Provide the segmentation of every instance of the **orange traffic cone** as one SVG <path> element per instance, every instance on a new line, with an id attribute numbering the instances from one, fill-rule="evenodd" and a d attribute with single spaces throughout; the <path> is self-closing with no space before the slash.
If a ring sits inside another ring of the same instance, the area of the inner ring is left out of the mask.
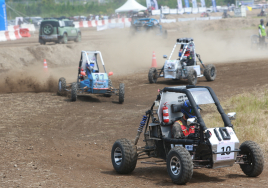
<path id="1" fill-rule="evenodd" d="M 153 51 L 152 63 L 151 67 L 157 67 L 156 56 L 155 57 L 155 52 Z"/>
<path id="2" fill-rule="evenodd" d="M 44 71 L 47 71 L 47 67 L 48 69 L 46 59 L 44 59 Z"/>

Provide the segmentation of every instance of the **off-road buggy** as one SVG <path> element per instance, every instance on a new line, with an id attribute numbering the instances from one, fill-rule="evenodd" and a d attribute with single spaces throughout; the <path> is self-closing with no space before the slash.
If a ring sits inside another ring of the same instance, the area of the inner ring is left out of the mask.
<path id="1" fill-rule="evenodd" d="M 150 83 L 156 83 L 159 77 L 163 77 L 169 79 L 177 80 L 186 79 L 190 85 L 196 85 L 198 77 L 205 77 L 207 81 L 214 81 L 216 77 L 216 69 L 214 65 L 210 64 L 204 65 L 199 54 L 196 54 L 195 49 L 194 40 L 191 38 L 179 38 L 176 42 L 169 57 L 165 62 L 164 66 L 160 69 L 153 68 L 155 67 L 150 68 L 148 75 L 148 79 Z M 177 46 L 180 46 L 179 58 L 175 60 L 170 60 Z M 197 65 L 198 60 L 204 68 L 200 68 L 200 65 Z M 166 54 L 162 57 L 167 58 Z"/>
<path id="2" fill-rule="evenodd" d="M 239 164 L 241 169 L 247 176 L 256 177 L 262 173 L 264 165 L 264 158 L 261 148 L 254 141 L 246 141 L 240 144 L 235 132 L 235 128 L 230 122 L 236 118 L 236 112 L 225 114 L 215 93 L 210 87 L 198 86 L 180 86 L 178 87 L 167 87 L 162 90 L 151 107 L 143 117 L 139 127 L 137 135 L 134 140 L 122 139 L 117 140 L 114 144 L 111 151 L 111 158 L 114 169 L 121 174 L 128 174 L 134 170 L 138 159 L 153 158 L 159 158 L 162 160 L 152 161 L 144 161 L 141 163 L 156 164 L 166 164 L 168 173 L 173 182 L 177 184 L 184 184 L 191 180 L 193 169 L 200 168 L 211 168 L 230 167 L 234 164 Z M 187 119 L 187 124 L 194 129 L 194 133 L 180 138 L 174 138 L 172 130 L 173 123 L 182 117 L 181 107 L 185 100 L 188 100 L 194 110 L 196 117 Z M 207 106 L 213 106 L 219 117 L 223 122 L 224 127 L 207 128 L 206 124 L 208 124 L 210 118 L 205 119 L 206 123 L 202 117 L 211 112 L 203 112 Z M 144 138 L 145 146 L 137 148 L 138 140 L 144 128 Z M 169 122 L 164 124 L 163 111 L 165 106 L 168 106 L 169 118 Z M 203 110 L 199 111 L 199 107 Z"/>
<path id="3" fill-rule="evenodd" d="M 65 95 L 66 93 L 70 93 L 71 101 L 77 101 L 77 95 L 94 94 L 101 94 L 106 97 L 110 97 L 113 95 L 119 96 L 119 103 L 124 103 L 124 95 L 125 93 L 124 88 L 124 84 L 120 82 L 119 89 L 115 89 L 112 85 L 110 78 L 108 76 L 114 75 L 112 72 L 106 73 L 104 62 L 100 51 L 81 51 L 81 58 L 79 64 L 77 82 L 71 83 L 67 85 L 65 77 L 60 78 L 58 84 L 58 95 Z M 104 72 L 102 74 L 98 64 L 98 60 L 102 62 Z M 98 56 L 96 56 L 99 55 L 99 59 Z"/>
<path id="4" fill-rule="evenodd" d="M 156 35 L 159 35 L 163 37 L 163 38 L 167 38 L 167 31 L 162 28 L 162 25 L 160 25 L 159 21 L 153 18 L 141 18 L 139 19 L 135 19 L 132 24 L 130 30 L 132 35 L 135 35 L 136 33 L 145 32 L 152 32 Z"/>

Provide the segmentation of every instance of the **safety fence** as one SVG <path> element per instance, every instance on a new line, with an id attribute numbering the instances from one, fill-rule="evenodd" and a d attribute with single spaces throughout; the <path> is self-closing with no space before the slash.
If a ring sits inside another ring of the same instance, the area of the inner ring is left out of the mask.
<path id="1" fill-rule="evenodd" d="M 0 31 L 0 41 L 16 40 L 22 38 L 20 34 L 19 30 L 14 30 L 16 31 Z"/>
<path id="2" fill-rule="evenodd" d="M 105 26 L 109 27 L 110 25 L 111 29 L 113 25 L 115 27 L 119 27 L 119 28 L 123 26 L 124 27 L 130 27 L 131 25 L 131 18 L 121 18 L 117 19 L 114 19 L 100 20 L 86 21 L 74 22 L 75 27 L 78 28 L 96 27 L 107 27 Z"/>

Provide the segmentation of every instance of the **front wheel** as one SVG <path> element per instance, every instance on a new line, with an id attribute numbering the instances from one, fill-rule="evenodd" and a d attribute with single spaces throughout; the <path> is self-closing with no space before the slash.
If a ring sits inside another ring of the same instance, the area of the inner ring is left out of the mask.
<path id="1" fill-rule="evenodd" d="M 193 163 L 191 157 L 189 153 L 185 148 L 180 146 L 176 146 L 169 151 L 167 158 L 167 170 L 169 175 L 173 182 L 179 185 L 181 185 L 185 184 L 190 181 L 191 178 L 193 173 Z"/>
<path id="2" fill-rule="evenodd" d="M 126 174 L 130 173 L 135 169 L 137 161 L 137 151 L 136 147 L 130 140 L 126 139 L 118 139 L 114 144 L 112 148 L 111 154 L 111 158 L 113 166 L 116 171 L 117 172 L 121 174 Z"/>
<path id="3" fill-rule="evenodd" d="M 195 70 L 194 69 L 190 69 L 188 73 L 187 80 L 189 85 L 196 85 L 197 83 L 197 74 Z"/>
<path id="4" fill-rule="evenodd" d="M 216 77 L 217 72 L 215 66 L 211 64 L 210 64 L 206 66 L 204 71 L 204 75 L 207 81 L 214 81 Z"/>
<path id="5" fill-rule="evenodd" d="M 119 88 L 119 102 L 121 105 L 124 101 L 125 90 L 123 89 L 125 88 L 123 83 L 120 83 Z"/>
<path id="6" fill-rule="evenodd" d="M 71 101 L 76 101 L 77 99 L 77 83 L 72 83 L 71 88 Z"/>
<path id="7" fill-rule="evenodd" d="M 156 83 L 157 81 L 157 79 L 158 77 L 156 68 L 152 67 L 153 68 L 150 68 L 148 75 L 149 84 L 150 83 Z"/>
<path id="8" fill-rule="evenodd" d="M 258 176 L 262 173 L 264 166 L 264 160 L 263 153 L 261 149 L 258 144 L 252 141 L 246 141 L 241 144 L 239 149 L 242 150 L 238 153 L 245 156 L 246 158 L 243 160 L 248 164 L 240 164 L 240 167 L 245 174 L 250 177 L 254 177 Z"/>
<path id="9" fill-rule="evenodd" d="M 66 79 L 63 77 L 61 77 L 58 82 L 58 93 L 57 91 L 58 95 L 63 95 L 65 93 L 66 87 Z"/>

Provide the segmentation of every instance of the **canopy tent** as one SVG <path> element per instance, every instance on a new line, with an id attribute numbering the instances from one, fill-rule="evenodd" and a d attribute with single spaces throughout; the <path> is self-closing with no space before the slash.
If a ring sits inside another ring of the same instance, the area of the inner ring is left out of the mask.
<path id="1" fill-rule="evenodd" d="M 147 8 L 143 6 L 134 0 L 128 0 L 126 3 L 119 8 L 115 10 L 116 13 L 121 12 L 135 11 L 139 12 L 138 11 L 146 10 Z"/>

